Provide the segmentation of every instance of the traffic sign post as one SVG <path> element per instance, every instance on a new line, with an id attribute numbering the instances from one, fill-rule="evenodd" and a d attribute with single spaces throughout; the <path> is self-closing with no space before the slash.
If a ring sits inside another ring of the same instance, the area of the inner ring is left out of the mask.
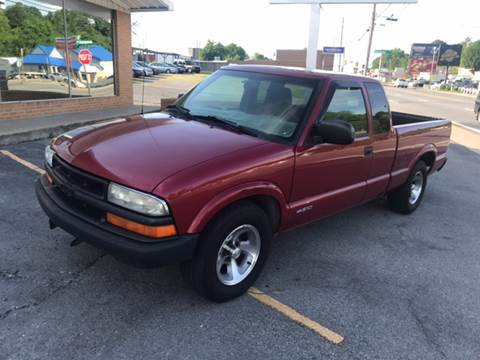
<path id="1" fill-rule="evenodd" d="M 91 52 L 87 49 L 83 49 L 79 51 L 79 55 L 78 56 L 79 60 L 84 66 L 84 71 L 87 83 L 88 91 L 89 96 L 91 96 L 90 80 L 89 79 L 86 67 L 88 65 L 92 62 L 93 58 L 93 56 Z"/>
<path id="2" fill-rule="evenodd" d="M 324 67 L 324 58 L 323 54 L 333 54 L 334 56 L 338 54 L 340 55 L 340 59 L 341 59 L 341 55 L 344 54 L 345 50 L 345 48 L 343 47 L 323 47 L 322 62 L 322 70 Z M 341 60 L 339 60 L 339 64 L 340 62 Z M 333 69 L 333 64 L 332 67 Z"/>
<path id="3" fill-rule="evenodd" d="M 373 4 L 375 9 L 376 4 L 416 4 L 419 0 L 270 0 L 270 4 L 311 4 L 311 9 L 309 38 L 307 51 L 306 68 L 312 70 L 316 68 L 318 41 L 320 19 L 320 13 L 321 5 L 332 4 Z M 373 35 L 373 31 L 371 31 L 367 59 L 368 61 L 371 48 L 371 43 Z M 368 69 L 368 62 L 364 68 Z"/>

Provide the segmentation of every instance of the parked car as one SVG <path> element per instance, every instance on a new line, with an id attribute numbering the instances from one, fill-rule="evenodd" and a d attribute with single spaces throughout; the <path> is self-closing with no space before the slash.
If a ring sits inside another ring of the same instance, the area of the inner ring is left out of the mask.
<path id="1" fill-rule="evenodd" d="M 134 62 L 132 65 L 133 77 L 135 77 L 137 78 L 145 76 L 144 68 L 138 65 Z"/>
<path id="2" fill-rule="evenodd" d="M 429 84 L 429 81 L 425 80 L 427 79 L 420 78 L 422 79 L 418 79 L 417 82 L 417 86 L 420 87 L 424 87 L 424 86 Z"/>
<path id="3" fill-rule="evenodd" d="M 434 82 L 430 85 L 430 89 L 433 90 L 440 90 L 440 89 L 445 83 L 445 81 L 441 80 L 443 81 L 438 81 Z"/>
<path id="4" fill-rule="evenodd" d="M 133 72 L 135 77 L 135 73 L 138 73 L 140 77 L 147 76 L 152 76 L 154 75 L 153 70 L 147 67 L 145 67 L 141 65 L 137 62 L 133 62 Z"/>
<path id="5" fill-rule="evenodd" d="M 149 64 L 161 70 L 162 72 L 167 73 L 171 73 L 175 74 L 179 72 L 178 68 L 169 64 L 165 63 L 156 62 L 154 63 Z"/>
<path id="6" fill-rule="evenodd" d="M 168 66 L 169 64 L 169 66 L 177 68 L 179 74 L 180 73 L 184 73 L 186 72 L 186 68 L 184 66 L 178 65 L 171 63 L 167 63 Z"/>
<path id="7" fill-rule="evenodd" d="M 196 63 L 190 60 L 175 60 L 174 63 L 175 65 L 179 65 L 184 67 L 188 73 L 198 73 L 202 70 L 201 69 L 198 63 Z"/>
<path id="8" fill-rule="evenodd" d="M 166 67 L 162 66 L 155 65 L 157 64 L 155 63 L 150 63 L 149 65 L 152 69 L 156 69 L 157 73 L 161 74 L 166 72 Z"/>
<path id="9" fill-rule="evenodd" d="M 401 88 L 407 88 L 407 84 L 408 84 L 406 80 L 402 79 L 398 78 L 400 79 L 396 79 L 393 85 L 394 87 Z"/>
<path id="10" fill-rule="evenodd" d="M 421 205 L 429 176 L 442 169 L 446 165 L 451 125 L 447 120 L 390 111 L 382 84 L 372 78 L 265 66 L 237 65 L 222 68 L 182 97 L 164 113 L 137 115 L 124 120 L 77 129 L 57 137 L 45 150 L 46 174 L 36 182 L 36 194 L 53 227 L 59 226 L 76 237 L 72 245 L 84 241 L 104 250 L 117 258 L 141 267 L 154 266 L 175 262 L 182 263 L 184 274 L 199 292 L 215 302 L 227 301 L 242 294 L 249 289 L 261 272 L 272 246 L 273 235 L 329 216 L 385 195 L 392 210 L 409 215 Z M 265 96 L 256 97 L 260 89 Z"/>
<path id="11" fill-rule="evenodd" d="M 67 78 L 65 74 L 61 73 L 60 73 L 54 72 L 56 73 L 49 73 L 47 78 L 53 81 L 63 81 Z"/>
<path id="12" fill-rule="evenodd" d="M 137 62 L 139 65 L 149 69 L 152 70 L 153 74 L 153 75 L 157 75 L 161 73 L 161 70 L 156 67 L 152 66 L 151 64 L 147 64 L 146 62 L 141 61 L 137 61 Z"/>

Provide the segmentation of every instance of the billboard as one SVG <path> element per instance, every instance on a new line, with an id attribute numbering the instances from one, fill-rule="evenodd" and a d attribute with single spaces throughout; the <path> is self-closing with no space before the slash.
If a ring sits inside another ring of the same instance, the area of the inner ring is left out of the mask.
<path id="1" fill-rule="evenodd" d="M 439 49 L 439 45 L 433 44 L 414 43 L 412 46 L 411 51 L 411 55 L 410 53 L 411 58 L 418 58 L 429 57 L 433 58 L 434 53 L 435 49 Z"/>
<path id="2" fill-rule="evenodd" d="M 460 66 L 461 55 L 462 53 L 463 47 L 461 44 L 449 45 L 441 45 L 438 63 L 439 66 Z"/>
<path id="3" fill-rule="evenodd" d="M 438 53 L 439 45 L 434 44 L 414 43 L 411 48 L 410 59 L 408 71 L 411 76 L 416 77 L 422 72 L 436 71 L 436 58 L 434 61 L 434 55 L 437 59 Z"/>

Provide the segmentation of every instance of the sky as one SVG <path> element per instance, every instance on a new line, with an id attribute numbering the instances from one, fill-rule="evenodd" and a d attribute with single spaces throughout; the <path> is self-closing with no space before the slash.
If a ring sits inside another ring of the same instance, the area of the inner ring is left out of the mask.
<path id="1" fill-rule="evenodd" d="M 233 42 L 245 48 L 249 55 L 259 52 L 273 59 L 276 49 L 302 49 L 307 47 L 310 15 L 310 5 L 270 5 L 268 0 L 172 0 L 175 9 L 170 12 L 132 14 L 132 21 L 137 23 L 132 41 L 133 45 L 159 51 L 174 52 L 188 56 L 188 48 L 204 46 L 207 40 L 219 41 L 225 44 Z M 376 49 L 391 49 L 397 47 L 409 52 L 412 43 L 430 42 L 439 39 L 451 44 L 461 42 L 468 36 L 475 40 L 480 40 L 480 0 L 419 0 L 418 4 L 404 5 L 377 5 L 377 15 L 388 16 L 392 15 L 398 18 L 397 22 L 386 21 L 382 16 L 377 19 L 373 40 L 372 53 Z M 372 5 L 322 5 L 319 35 L 319 50 L 325 46 L 340 46 L 342 17 L 345 21 L 343 45 L 346 51 L 345 60 L 365 63 L 369 35 L 364 32 L 370 27 Z"/>

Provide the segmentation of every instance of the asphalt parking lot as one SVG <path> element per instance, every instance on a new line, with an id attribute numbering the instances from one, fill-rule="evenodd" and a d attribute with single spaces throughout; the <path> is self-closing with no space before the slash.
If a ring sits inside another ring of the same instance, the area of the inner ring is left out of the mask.
<path id="1" fill-rule="evenodd" d="M 149 77 L 141 78 L 134 78 L 133 82 L 134 102 L 137 106 L 143 104 L 147 106 L 159 106 L 162 98 L 176 98 L 180 93 L 184 93 L 193 87 L 209 75 L 204 73 L 194 74 L 184 73 L 186 74 L 161 74 Z"/>
<path id="2" fill-rule="evenodd" d="M 268 297 L 267 304 L 260 302 L 253 293 L 224 304 L 213 304 L 197 296 L 183 281 L 176 267 L 142 270 L 129 267 L 85 244 L 70 248 L 72 237 L 60 229 L 49 231 L 47 219 L 35 200 L 33 184 L 39 174 L 27 164 L 42 166 L 45 140 L 0 148 L 0 320 L 0 359 L 259 359 L 478 359 L 480 352 L 480 251 L 479 232 L 480 195 L 477 190 L 480 177 L 480 154 L 457 144 L 451 146 L 448 163 L 444 170 L 430 179 L 423 203 L 414 215 L 404 216 L 390 212 L 382 199 L 278 237 L 265 270 L 255 286 Z M 337 345 L 306 326 L 308 320 L 337 334 L 344 340 Z M 283 313 L 271 307 L 273 301 L 290 308 Z M 296 322 L 294 312 L 307 318 Z"/>

